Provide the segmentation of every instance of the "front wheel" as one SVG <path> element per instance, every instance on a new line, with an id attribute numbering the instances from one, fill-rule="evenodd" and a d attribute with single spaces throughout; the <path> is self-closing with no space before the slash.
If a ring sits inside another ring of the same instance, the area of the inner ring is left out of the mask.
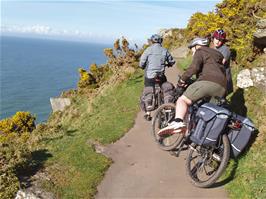
<path id="1" fill-rule="evenodd" d="M 217 179 L 221 176 L 227 165 L 230 157 L 230 145 L 228 137 L 225 133 L 221 138 L 219 146 L 215 148 L 213 147 L 197 146 L 199 145 L 192 144 L 187 156 L 186 163 L 186 168 L 187 174 L 191 181 L 195 186 L 204 188 L 209 187 L 215 183 Z"/>
<path id="2" fill-rule="evenodd" d="M 160 148 L 167 151 L 175 149 L 179 146 L 184 136 L 184 134 L 177 133 L 177 134 L 170 135 L 162 137 L 157 135 L 158 131 L 163 128 L 169 125 L 170 122 L 174 119 L 175 115 L 175 105 L 176 104 L 168 103 L 160 106 L 156 111 L 153 117 L 152 124 L 152 129 L 151 133 Z"/>

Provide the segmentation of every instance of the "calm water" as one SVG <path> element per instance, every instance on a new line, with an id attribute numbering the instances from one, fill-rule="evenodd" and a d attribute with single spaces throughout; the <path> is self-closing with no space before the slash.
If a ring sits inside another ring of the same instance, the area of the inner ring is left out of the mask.
<path id="1" fill-rule="evenodd" d="M 1 83 L 1 90 L 0 119 L 12 116 L 14 114 L 18 111 L 29 111 L 37 116 L 37 122 L 45 121 L 51 111 L 50 101 L 50 97 L 59 96 L 62 91 L 77 87 L 76 86 L 79 78 L 78 68 L 81 67 L 88 69 L 89 65 L 94 62 L 98 64 L 104 63 L 106 62 L 106 58 L 103 53 L 103 49 L 109 46 L 98 44 L 93 44 L 76 42 L 60 41 L 36 39 L 9 37 L 1 36 L 1 71 L 0 75 Z"/>

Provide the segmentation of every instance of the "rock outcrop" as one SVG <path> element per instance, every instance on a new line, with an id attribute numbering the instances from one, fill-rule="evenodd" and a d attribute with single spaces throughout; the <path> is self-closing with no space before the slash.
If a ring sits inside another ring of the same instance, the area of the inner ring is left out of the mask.
<path id="1" fill-rule="evenodd" d="M 261 89 L 265 92 L 266 92 L 266 67 L 257 67 L 255 68 L 249 69 L 245 69 L 239 72 L 238 76 L 237 77 L 237 86 L 240 88 L 247 88 L 253 86 L 257 87 Z"/>
<path id="2" fill-rule="evenodd" d="M 189 52 L 189 49 L 185 46 L 181 46 L 181 47 L 174 49 L 171 51 L 172 56 L 176 59 L 181 59 L 186 58 Z"/>
<path id="3" fill-rule="evenodd" d="M 161 29 L 159 32 L 160 35 L 164 38 L 173 36 L 173 31 L 170 29 Z"/>
<path id="4" fill-rule="evenodd" d="M 50 98 L 50 101 L 53 112 L 59 111 L 63 111 L 65 108 L 65 107 L 70 105 L 71 103 L 70 99 L 68 98 Z"/>
<path id="5" fill-rule="evenodd" d="M 252 80 L 251 77 L 251 73 L 249 69 L 245 69 L 241 71 L 240 71 L 238 75 L 237 76 L 237 87 L 242 88 L 246 88 L 250 87 L 254 85 Z"/>
<path id="6" fill-rule="evenodd" d="M 264 49 L 266 48 L 266 19 L 262 19 L 258 21 L 256 25 L 257 29 L 253 36 L 254 36 L 254 45 L 261 49 L 265 51 Z"/>

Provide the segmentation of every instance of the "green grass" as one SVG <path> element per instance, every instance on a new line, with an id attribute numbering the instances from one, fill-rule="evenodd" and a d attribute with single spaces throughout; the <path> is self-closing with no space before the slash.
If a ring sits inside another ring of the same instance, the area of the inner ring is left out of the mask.
<path id="1" fill-rule="evenodd" d="M 192 62 L 192 56 L 188 56 L 188 57 L 182 59 L 178 61 L 177 65 L 179 65 L 177 66 L 183 70 L 187 69 L 187 68 Z"/>
<path id="2" fill-rule="evenodd" d="M 234 161 L 232 160 L 227 170 L 226 175 L 227 177 L 231 175 L 231 181 L 226 185 L 226 189 L 228 190 L 230 198 L 252 198 L 261 199 L 266 198 L 266 132 L 266 126 L 265 122 L 266 118 L 266 95 L 259 90 L 255 88 L 250 88 L 245 90 L 244 90 L 243 94 L 240 99 L 236 99 L 237 103 L 243 101 L 247 110 L 247 114 L 253 121 L 258 129 L 258 132 L 254 134 L 251 144 L 241 156 L 241 157 Z M 243 112 L 243 107 L 241 110 L 239 105 L 235 107 L 236 111 Z"/>
<path id="3" fill-rule="evenodd" d="M 138 102 L 141 92 L 143 84 L 143 76 L 139 72 L 126 81 L 113 87 L 100 96 L 98 96 L 93 100 L 92 109 L 87 99 L 83 97 L 77 97 L 73 106 L 68 109 L 68 113 L 64 115 L 55 116 L 49 120 L 52 124 L 57 117 L 62 117 L 59 123 L 60 129 L 57 136 L 51 137 L 45 139 L 45 146 L 50 156 L 44 165 L 46 170 L 51 178 L 51 181 L 42 181 L 43 187 L 54 193 L 59 198 L 91 198 L 95 195 L 97 186 L 103 178 L 104 173 L 111 164 L 111 160 L 100 154 L 96 153 L 91 145 L 91 140 L 106 144 L 111 143 L 117 140 L 125 134 L 133 125 L 135 116 L 139 109 Z M 74 116 L 70 113 L 77 112 Z"/>

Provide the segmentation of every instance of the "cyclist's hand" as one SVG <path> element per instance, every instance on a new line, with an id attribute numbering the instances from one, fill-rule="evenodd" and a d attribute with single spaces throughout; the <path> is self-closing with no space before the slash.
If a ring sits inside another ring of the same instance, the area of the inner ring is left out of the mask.
<path id="1" fill-rule="evenodd" d="M 185 81 L 184 81 L 180 78 L 178 81 L 177 85 L 180 87 L 186 87 L 187 85 Z"/>

